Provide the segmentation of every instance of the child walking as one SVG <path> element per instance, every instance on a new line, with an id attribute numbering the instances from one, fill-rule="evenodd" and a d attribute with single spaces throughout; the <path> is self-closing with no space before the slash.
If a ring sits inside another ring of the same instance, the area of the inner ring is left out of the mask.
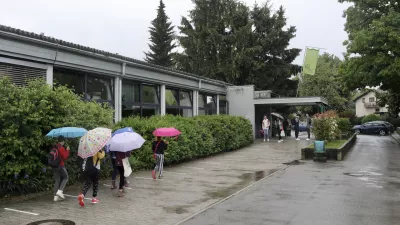
<path id="1" fill-rule="evenodd" d="M 158 171 L 159 173 L 159 178 L 162 178 L 163 167 L 164 159 L 164 151 L 167 150 L 168 145 L 168 141 L 163 141 L 161 137 L 156 137 L 156 142 L 155 140 L 152 144 L 152 148 L 153 152 L 155 155 L 156 164 L 154 170 L 152 171 L 152 175 L 153 179 L 156 179 L 157 173 Z"/>
<path id="2" fill-rule="evenodd" d="M 99 182 L 100 160 L 104 158 L 105 157 L 105 153 L 104 151 L 100 151 L 97 153 L 92 157 L 87 158 L 86 160 L 85 167 L 90 167 L 88 168 L 83 168 L 86 173 L 86 179 L 82 192 L 78 197 L 78 201 L 80 206 L 84 207 L 85 203 L 84 202 L 85 195 L 92 185 L 93 186 L 93 190 L 92 197 L 93 195 L 92 203 L 94 204 L 99 203 L 97 196 Z M 92 162 L 87 162 L 88 160 L 92 160 Z"/>

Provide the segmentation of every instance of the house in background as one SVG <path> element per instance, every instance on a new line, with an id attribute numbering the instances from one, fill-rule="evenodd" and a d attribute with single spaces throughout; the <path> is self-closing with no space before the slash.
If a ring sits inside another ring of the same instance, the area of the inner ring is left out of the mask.
<path id="1" fill-rule="evenodd" d="M 377 92 L 379 92 L 379 90 L 367 90 L 354 99 L 356 110 L 356 116 L 359 117 L 365 116 L 371 114 L 384 114 L 388 112 L 388 111 L 387 107 L 380 107 L 377 103 L 376 91 Z"/>

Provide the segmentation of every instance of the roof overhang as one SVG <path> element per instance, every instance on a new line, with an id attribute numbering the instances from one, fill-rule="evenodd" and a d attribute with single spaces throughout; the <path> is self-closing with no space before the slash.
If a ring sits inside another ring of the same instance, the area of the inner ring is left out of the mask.
<path id="1" fill-rule="evenodd" d="M 321 104 L 328 105 L 328 101 L 322 97 L 298 97 L 296 98 L 293 97 L 289 98 L 277 98 L 259 99 L 255 99 L 254 102 L 255 105 L 290 105 L 294 106 L 311 105 L 316 105 Z"/>

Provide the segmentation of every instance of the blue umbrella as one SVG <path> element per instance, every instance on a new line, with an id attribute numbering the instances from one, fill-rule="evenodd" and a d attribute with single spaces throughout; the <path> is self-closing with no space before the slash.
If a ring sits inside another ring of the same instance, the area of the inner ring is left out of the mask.
<path id="1" fill-rule="evenodd" d="M 51 130 L 46 136 L 51 137 L 58 137 L 62 136 L 66 138 L 73 138 L 80 137 L 86 134 L 87 132 L 87 130 L 83 128 L 71 127 L 62 127 L 64 128 L 59 128 Z"/>
<path id="2" fill-rule="evenodd" d="M 124 127 L 126 128 L 122 128 L 115 131 L 112 135 L 113 138 L 115 135 L 127 132 L 132 133 L 134 132 L 132 127 Z"/>

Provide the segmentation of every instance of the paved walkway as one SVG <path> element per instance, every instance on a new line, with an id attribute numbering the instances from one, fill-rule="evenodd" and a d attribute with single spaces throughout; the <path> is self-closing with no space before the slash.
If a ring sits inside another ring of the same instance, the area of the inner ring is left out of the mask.
<path id="1" fill-rule="evenodd" d="M 400 224 L 400 148 L 398 143 L 388 136 L 375 136 L 359 135 L 355 145 L 344 161 L 329 161 L 325 163 L 317 163 L 310 160 L 298 165 L 292 166 L 285 170 L 278 172 L 269 178 L 254 185 L 241 193 L 185 222 L 181 225 L 244 225 L 258 225 L 262 224 L 275 225 L 283 225 L 287 224 L 306 225 L 316 224 L 321 225 L 389 225 Z"/>
<path id="2" fill-rule="evenodd" d="M 110 181 L 101 181 L 101 186 L 99 192 L 100 203 L 96 205 L 90 205 L 88 199 L 85 208 L 80 207 L 75 196 L 79 193 L 79 189 L 68 187 L 65 192 L 73 197 L 67 196 L 65 201 L 56 203 L 52 202 L 52 196 L 46 196 L 19 203 L 0 205 L 0 220 L 2 225 L 24 225 L 35 221 L 47 219 L 65 219 L 73 221 L 78 225 L 105 224 L 116 224 L 123 225 L 134 224 L 141 225 L 158 224 L 173 225 L 262 178 L 287 166 L 283 164 L 300 158 L 300 149 L 310 143 L 305 141 L 294 141 L 293 138 L 287 139 L 282 143 L 277 143 L 275 139 L 268 143 L 257 141 L 252 146 L 233 152 L 222 154 L 212 157 L 165 168 L 164 178 L 160 180 L 152 180 L 150 171 L 139 172 L 132 174 L 130 188 L 126 190 L 126 196 L 122 198 L 117 198 L 117 190 L 109 190 Z M 91 195 L 90 190 L 87 197 Z"/>

